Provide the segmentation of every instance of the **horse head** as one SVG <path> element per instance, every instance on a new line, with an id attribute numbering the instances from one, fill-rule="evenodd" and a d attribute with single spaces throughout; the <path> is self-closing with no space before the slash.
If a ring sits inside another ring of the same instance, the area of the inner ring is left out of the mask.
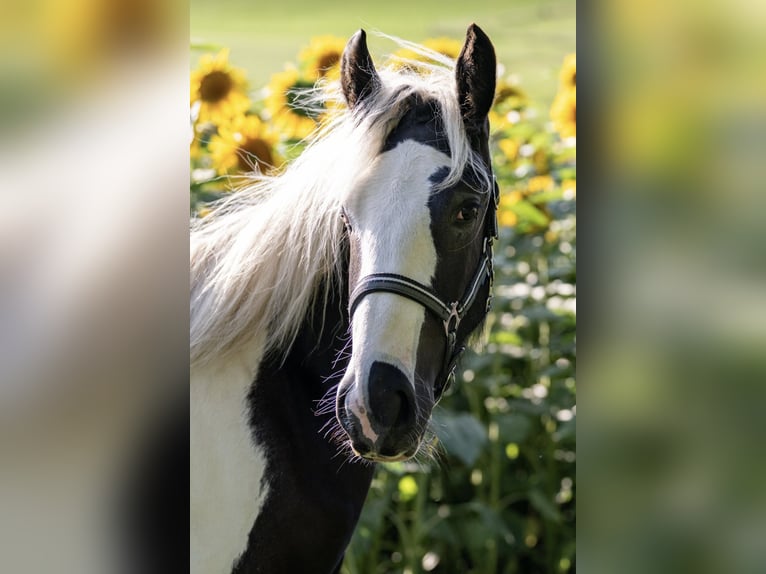
<path id="1" fill-rule="evenodd" d="M 492 177 L 488 143 L 489 127 L 487 116 L 494 98 L 496 63 L 493 46 L 482 30 L 472 24 L 455 66 L 454 90 L 448 91 L 450 99 L 437 97 L 427 89 L 412 89 L 400 101 L 396 121 L 386 126 L 385 142 L 376 158 L 362 169 L 360 177 L 343 201 L 342 212 L 349 241 L 349 297 L 351 356 L 336 396 L 336 416 L 354 452 L 365 459 L 380 461 L 402 460 L 414 456 L 420 449 L 432 410 L 454 373 L 455 363 L 471 333 L 482 323 L 488 309 L 492 282 L 492 242 L 497 233 L 496 214 L 497 188 Z M 341 61 L 341 88 L 348 107 L 359 120 L 375 112 L 376 98 L 389 87 L 375 68 L 367 48 L 364 31 L 360 31 L 349 40 Z"/>

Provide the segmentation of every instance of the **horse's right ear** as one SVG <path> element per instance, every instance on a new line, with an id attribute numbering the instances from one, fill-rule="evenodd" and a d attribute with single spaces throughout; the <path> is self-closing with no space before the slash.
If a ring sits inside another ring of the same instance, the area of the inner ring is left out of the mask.
<path id="1" fill-rule="evenodd" d="M 341 85 L 342 91 L 349 108 L 352 109 L 362 101 L 377 91 L 380 81 L 367 47 L 365 30 L 361 29 L 351 37 L 344 50 L 341 60 Z"/>
<path id="2" fill-rule="evenodd" d="M 458 99 L 465 127 L 469 136 L 481 130 L 493 102 L 496 85 L 496 58 L 493 45 L 484 32 L 475 24 L 471 24 L 467 31 L 465 43 L 456 63 L 456 76 Z"/>

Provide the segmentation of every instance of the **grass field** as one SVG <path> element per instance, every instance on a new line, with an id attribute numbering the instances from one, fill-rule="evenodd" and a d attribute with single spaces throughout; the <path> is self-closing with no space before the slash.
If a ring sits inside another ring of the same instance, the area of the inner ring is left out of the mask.
<path id="1" fill-rule="evenodd" d="M 350 2 L 346 0 L 281 0 L 274 2 L 261 2 L 257 0 L 191 0 L 190 30 L 193 45 L 226 46 L 231 49 L 231 62 L 247 70 L 252 87 L 257 88 L 266 84 L 271 74 L 282 69 L 285 63 L 295 60 L 298 52 L 311 36 L 329 34 L 348 37 L 359 28 L 367 29 L 372 54 L 382 56 L 396 49 L 392 43 L 368 33 L 376 30 L 419 42 L 429 37 L 446 36 L 462 39 L 469 23 L 475 22 L 485 30 L 495 44 L 499 61 L 505 66 L 506 74 L 516 74 L 526 92 L 534 99 L 548 105 L 556 92 L 557 72 L 565 54 L 576 51 L 575 0 L 476 0 L 471 3 L 448 2 L 443 0 L 390 0 L 371 2 Z M 192 67 L 204 50 L 192 49 Z"/>

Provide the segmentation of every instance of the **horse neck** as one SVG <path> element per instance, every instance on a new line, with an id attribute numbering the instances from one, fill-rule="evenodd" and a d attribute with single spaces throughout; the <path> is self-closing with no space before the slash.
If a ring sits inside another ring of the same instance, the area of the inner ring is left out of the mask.
<path id="1" fill-rule="evenodd" d="M 249 397 L 254 433 L 266 450 L 268 494 L 250 536 L 250 544 L 234 573 L 249 572 L 249 568 L 259 556 L 284 566 L 283 571 L 315 573 L 334 572 L 339 565 L 357 522 L 374 470 L 373 466 L 347 461 L 347 457 L 329 437 L 336 424 L 334 408 L 321 408 L 319 401 L 327 395 L 332 397 L 329 404 L 334 407 L 334 388 L 342 376 L 348 360 L 343 352 L 348 332 L 347 287 L 333 288 L 326 305 L 307 318 L 287 356 L 274 356 L 263 363 Z M 307 525 L 322 525 L 313 529 Z"/>

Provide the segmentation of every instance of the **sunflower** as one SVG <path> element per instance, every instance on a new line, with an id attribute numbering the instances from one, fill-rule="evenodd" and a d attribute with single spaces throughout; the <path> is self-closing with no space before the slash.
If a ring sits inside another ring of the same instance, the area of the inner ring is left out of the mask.
<path id="1" fill-rule="evenodd" d="M 550 109 L 550 115 L 556 130 L 563 138 L 576 137 L 576 89 L 567 89 L 558 93 Z"/>
<path id="2" fill-rule="evenodd" d="M 498 210 L 498 223 L 503 226 L 510 227 L 515 225 L 518 221 L 518 216 L 513 210 L 513 206 L 522 200 L 522 194 L 518 191 L 514 191 L 501 194 Z"/>
<path id="3" fill-rule="evenodd" d="M 190 161 L 196 161 L 200 160 L 203 155 L 203 152 L 200 139 L 195 135 L 190 143 Z"/>
<path id="4" fill-rule="evenodd" d="M 452 59 L 457 59 L 462 49 L 462 43 L 456 40 L 446 37 L 439 37 L 425 40 L 422 45 Z"/>
<path id="5" fill-rule="evenodd" d="M 555 185 L 553 178 L 549 175 L 541 175 L 532 177 L 528 180 L 526 193 L 530 194 L 545 191 L 549 191 L 553 189 Z"/>
<path id="6" fill-rule="evenodd" d="M 548 152 L 545 147 L 540 147 L 532 154 L 532 163 L 537 174 L 542 175 L 548 174 L 550 171 L 550 160 Z"/>
<path id="7" fill-rule="evenodd" d="M 562 66 L 559 77 L 561 89 L 563 91 L 576 88 L 576 53 L 566 55 Z"/>
<path id="8" fill-rule="evenodd" d="M 520 112 L 527 106 L 527 96 L 516 84 L 512 83 L 505 79 L 500 79 L 497 83 L 493 105 L 489 113 L 490 128 L 493 133 L 507 129 L 513 126 L 519 119 L 511 120 L 512 115 L 520 119 Z"/>
<path id="9" fill-rule="evenodd" d="M 561 186 L 564 194 L 564 199 L 574 199 L 576 196 L 576 179 L 567 179 L 563 181 Z"/>
<path id="10" fill-rule="evenodd" d="M 422 42 L 423 46 L 451 59 L 454 60 L 459 56 L 462 46 L 460 42 L 447 37 L 441 37 L 437 38 L 431 38 Z M 391 55 L 390 61 L 395 68 L 408 68 L 415 72 L 422 72 L 423 70 L 412 64 L 403 62 L 402 60 L 415 61 L 430 62 L 430 58 L 411 49 L 407 48 L 402 48 Z"/>
<path id="11" fill-rule="evenodd" d="M 224 123 L 232 117 L 245 113 L 250 108 L 250 101 L 245 93 L 247 85 L 243 71 L 230 65 L 228 61 L 229 49 L 223 49 L 215 56 L 204 54 L 200 60 L 199 67 L 191 73 L 191 103 L 199 102 L 199 112 L 197 120 L 202 122 L 209 121 L 217 124 Z"/>
<path id="12" fill-rule="evenodd" d="M 306 72 L 307 77 L 316 80 L 320 78 L 326 77 L 333 80 L 338 79 L 340 75 L 340 60 L 345 47 L 346 41 L 344 38 L 330 35 L 312 37 L 308 46 L 301 51 L 298 58 Z"/>
<path id="13" fill-rule="evenodd" d="M 309 135 L 317 125 L 315 114 L 301 106 L 299 100 L 301 90 L 312 88 L 315 84 L 311 79 L 304 76 L 295 68 L 288 68 L 284 71 L 274 74 L 267 88 L 267 93 L 264 102 L 267 111 L 274 126 L 278 129 L 289 139 L 302 139 Z"/>
<path id="14" fill-rule="evenodd" d="M 260 118 L 254 115 L 238 116 L 228 124 L 219 127 L 219 133 L 212 137 L 208 146 L 213 164 L 219 174 L 244 173 L 254 171 L 265 173 L 270 172 L 282 162 L 282 158 L 277 152 L 275 147 L 279 139 Z"/>
<path id="15" fill-rule="evenodd" d="M 517 159 L 520 146 L 519 141 L 509 138 L 504 138 L 498 142 L 498 146 L 503 153 L 506 159 L 509 163 L 513 163 Z"/>
<path id="16" fill-rule="evenodd" d="M 523 107 L 526 103 L 527 96 L 516 84 L 512 83 L 502 77 L 497 83 L 495 93 L 494 106 L 501 106 L 504 108 L 519 109 Z"/>

